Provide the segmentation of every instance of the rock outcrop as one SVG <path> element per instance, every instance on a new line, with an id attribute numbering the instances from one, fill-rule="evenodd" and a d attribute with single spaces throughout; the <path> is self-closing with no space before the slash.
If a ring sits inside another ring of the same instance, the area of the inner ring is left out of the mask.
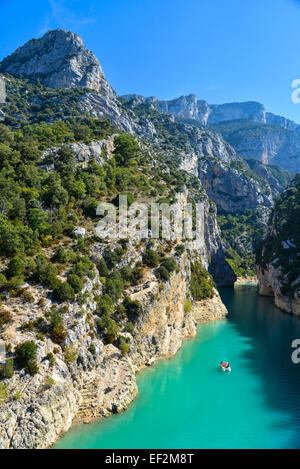
<path id="1" fill-rule="evenodd" d="M 246 162 L 235 152 L 234 148 L 216 133 L 206 128 L 202 128 L 183 122 L 175 122 L 167 115 L 160 116 L 156 109 L 152 109 L 152 104 L 156 102 L 153 97 L 144 102 L 140 97 L 135 95 L 130 101 L 129 97 L 126 106 L 131 110 L 135 110 L 147 120 L 151 122 L 155 130 L 154 137 L 148 139 L 155 142 L 157 147 L 158 142 L 171 159 L 177 158 L 181 169 L 199 178 L 208 195 L 216 204 L 219 210 L 232 213 L 241 212 L 247 209 L 258 210 L 263 214 L 263 222 L 267 222 L 269 211 L 273 204 L 275 196 L 283 190 L 284 184 L 280 183 L 275 170 L 273 175 L 268 168 L 264 168 L 257 161 L 258 169 L 256 173 L 256 166 Z"/>
<path id="2" fill-rule="evenodd" d="M 300 175 L 298 174 L 287 189 L 283 193 L 276 203 L 270 218 L 268 228 L 268 232 L 257 253 L 259 289 L 261 295 L 270 296 L 274 297 L 276 306 L 285 311 L 300 316 L 300 310 L 300 213 L 299 209 L 300 195 Z"/>
<path id="3" fill-rule="evenodd" d="M 52 365 L 44 358 L 40 363 L 39 373 L 33 377 L 22 372 L 16 374 L 9 384 L 10 392 L 15 394 L 15 399 L 0 407 L 0 448 L 46 448 L 52 445 L 60 435 L 69 429 L 73 421 L 86 421 L 125 410 L 137 394 L 135 374 L 140 368 L 159 359 L 173 355 L 181 346 L 183 339 L 196 335 L 196 325 L 201 322 L 225 318 L 228 313 L 216 290 L 213 298 L 194 303 L 193 311 L 185 312 L 184 303 L 188 287 L 190 262 L 184 254 L 180 260 L 180 272 L 173 275 L 162 291 L 158 285 L 157 278 L 149 272 L 147 281 L 141 284 L 136 292 L 127 291 L 134 300 L 138 299 L 142 305 L 142 314 L 137 323 L 134 335 L 127 333 L 130 343 L 130 352 L 128 356 L 122 357 L 119 350 L 112 345 L 105 345 L 101 339 L 92 336 L 94 327 L 91 317 L 95 307 L 94 295 L 99 294 L 98 288 L 99 280 L 98 276 L 87 284 L 87 291 L 93 294 L 83 311 L 81 306 L 77 304 L 69 305 L 65 317 L 68 334 L 65 347 L 76 347 L 76 359 L 66 363 L 61 353 L 56 354 Z M 41 292 L 35 291 L 35 304 L 27 311 L 19 312 L 18 322 L 36 318 L 39 310 L 38 301 Z M 38 342 L 40 359 L 53 351 L 53 343 L 48 339 Z M 12 346 L 20 340 L 17 324 L 15 322 L 12 330 L 7 330 Z M 34 338 L 34 333 L 27 333 L 27 339 Z M 50 305 L 45 306 L 48 310 Z"/>
<path id="4" fill-rule="evenodd" d="M 262 103 L 254 102 L 237 102 L 221 104 L 209 104 L 203 100 L 198 100 L 196 94 L 191 94 L 187 96 L 183 96 L 169 101 L 160 100 L 155 97 L 145 97 L 135 94 L 130 95 L 124 95 L 121 97 L 134 107 L 141 104 L 150 104 L 160 112 L 170 114 L 179 119 L 192 119 L 198 121 L 204 126 L 208 126 L 228 121 L 241 120 L 248 120 L 264 124 L 276 125 L 289 130 L 297 130 L 298 124 L 281 116 L 275 115 L 266 111 Z"/>
<path id="5" fill-rule="evenodd" d="M 211 298 L 200 301 L 193 301 L 190 295 L 191 263 L 197 260 L 211 272 L 217 285 L 232 286 L 236 278 L 231 268 L 226 263 L 215 212 L 211 210 L 211 202 L 203 195 L 201 215 L 201 236 L 194 241 L 187 241 L 184 251 L 179 255 L 172 245 L 170 255 L 177 259 L 178 269 L 171 274 L 169 280 L 161 281 L 152 268 L 144 267 L 142 280 L 133 286 L 128 282 L 123 293 L 141 306 L 140 314 L 135 319 L 134 327 L 131 332 L 123 330 L 124 324 L 120 318 L 121 337 L 129 342 L 130 352 L 122 354 L 115 340 L 114 345 L 106 343 L 103 328 L 98 329 L 97 305 L 102 294 L 105 282 L 96 269 L 86 279 L 79 299 L 58 305 L 54 300 L 50 290 L 40 285 L 28 283 L 25 287 L 29 299 L 27 303 L 20 297 L 9 297 L 2 306 L 11 316 L 11 320 L 1 332 L 1 339 L 10 344 L 9 356 L 13 356 L 17 345 L 26 341 L 33 341 L 38 345 L 37 356 L 38 371 L 33 377 L 17 365 L 12 377 L 0 383 L 8 386 L 5 402 L 0 400 L 0 448 L 46 448 L 52 445 L 58 437 L 69 429 L 73 421 L 88 421 L 125 410 L 137 394 L 136 374 L 140 368 L 153 363 L 158 359 L 170 356 L 176 353 L 185 338 L 195 336 L 197 323 L 226 317 L 227 311 L 215 289 Z M 68 144 L 74 151 L 78 166 L 85 166 L 92 157 L 100 166 L 110 158 L 113 147 L 113 137 L 89 144 L 75 143 Z M 83 233 L 81 224 L 73 234 L 82 235 L 89 245 L 92 265 L 97 265 L 107 249 L 111 251 L 121 246 L 116 242 L 98 239 L 95 235 L 94 227 L 89 221 Z M 115 267 L 118 272 L 124 267 L 132 268 L 142 261 L 148 241 L 137 243 L 131 238 L 126 241 L 126 251 Z M 53 341 L 49 329 L 49 315 L 53 307 L 63 309 L 63 323 L 66 336 L 59 345 Z M 44 170 L 53 171 L 51 165 L 58 156 L 58 148 L 54 147 L 44 153 Z M 187 188 L 175 194 L 177 202 L 182 208 L 187 203 L 189 194 Z M 27 326 L 41 320 L 45 333 L 38 335 L 36 329 Z M 160 239 L 153 248 L 157 251 L 166 247 Z M 65 281 L 63 269 L 59 277 Z M 153 156 L 148 163 L 156 164 Z"/>
<path id="6" fill-rule="evenodd" d="M 198 175 L 205 190 L 209 196 L 216 204 L 219 210 L 226 212 L 237 213 L 249 209 L 255 210 L 262 209 L 268 214 L 268 210 L 270 210 L 274 201 L 272 193 L 269 187 L 265 188 L 260 185 L 254 179 L 252 181 L 235 168 L 218 161 L 212 159 L 204 160 L 200 159 L 198 165 Z"/>
<path id="7" fill-rule="evenodd" d="M 228 123 L 221 123 L 213 126 L 210 128 L 218 133 L 235 148 L 236 152 L 244 158 L 247 159 L 253 158 L 258 160 L 265 164 L 277 165 L 294 173 L 300 170 L 299 153 L 300 155 L 300 137 L 296 130 L 277 125 L 264 124 L 259 122 L 254 123 L 246 120 L 236 121 Z"/>
<path id="8" fill-rule="evenodd" d="M 40 39 L 33 39 L 28 42 L 2 61 L 0 65 L 0 70 L 4 73 L 8 73 L 14 76 L 39 79 L 41 83 L 50 88 L 63 88 L 86 87 L 100 93 L 101 95 L 114 97 L 115 93 L 111 87 L 107 82 L 99 62 L 93 53 L 84 47 L 82 39 L 77 34 L 60 29 L 48 32 Z"/>
<path id="9" fill-rule="evenodd" d="M 299 293 L 296 292 L 292 295 L 284 295 L 282 292 L 283 283 L 282 280 L 282 273 L 280 268 L 276 268 L 271 263 L 267 268 L 258 270 L 259 294 L 263 296 L 269 296 L 274 298 L 275 305 L 280 309 L 288 313 L 300 316 L 300 298 Z M 300 271 L 299 276 L 300 278 Z"/>
<path id="10" fill-rule="evenodd" d="M 299 151 L 300 147 L 299 125 L 289 119 L 267 112 L 262 104 L 256 102 L 230 103 L 218 105 L 210 105 L 205 101 L 197 99 L 196 95 L 192 94 L 169 101 L 163 101 L 153 97 L 146 98 L 139 95 L 126 95 L 122 97 L 132 109 L 141 105 L 146 105 L 162 113 L 170 114 L 178 120 L 195 126 L 210 127 L 232 145 L 236 152 L 245 159 L 252 158 L 260 160 L 265 164 L 274 164 L 293 172 L 299 171 L 300 167 Z"/>

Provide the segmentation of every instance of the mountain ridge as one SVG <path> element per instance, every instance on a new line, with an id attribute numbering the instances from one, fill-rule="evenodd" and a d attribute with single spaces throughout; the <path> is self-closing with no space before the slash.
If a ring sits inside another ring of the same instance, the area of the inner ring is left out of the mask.
<path id="1" fill-rule="evenodd" d="M 162 100 L 154 96 L 145 97 L 138 94 L 127 94 L 120 96 L 127 101 L 132 101 L 133 105 L 143 103 L 152 103 L 159 111 L 171 114 L 178 118 L 192 119 L 197 120 L 206 126 L 228 121 L 244 119 L 252 120 L 256 122 L 273 125 L 277 125 L 287 129 L 294 130 L 300 125 L 292 120 L 276 114 L 266 111 L 264 105 L 256 101 L 233 102 L 218 104 L 210 104 L 204 100 L 198 100 L 194 92 L 188 95 L 184 95 L 170 100 Z"/>
<path id="2" fill-rule="evenodd" d="M 116 94 L 106 80 L 99 61 L 93 53 L 84 47 L 82 38 L 77 34 L 61 29 L 48 31 L 41 39 L 33 39 L 17 49 L 14 53 L 3 59 L 0 65 L 0 72 L 9 73 L 17 77 L 25 77 L 39 79 L 42 84 L 51 88 L 63 88 L 86 87 L 102 94 L 114 97 Z"/>
<path id="3" fill-rule="evenodd" d="M 254 158 L 266 164 L 276 164 L 287 170 L 294 172 L 300 171 L 300 126 L 293 121 L 266 111 L 263 105 L 257 102 L 230 103 L 209 105 L 205 100 L 197 100 L 196 94 L 189 95 L 168 101 L 160 100 L 153 96 L 147 98 L 140 95 L 125 95 L 121 97 L 130 109 L 134 109 L 140 106 L 147 106 L 160 112 L 168 114 L 180 122 L 211 129 L 233 146 L 237 153 L 245 159 Z"/>

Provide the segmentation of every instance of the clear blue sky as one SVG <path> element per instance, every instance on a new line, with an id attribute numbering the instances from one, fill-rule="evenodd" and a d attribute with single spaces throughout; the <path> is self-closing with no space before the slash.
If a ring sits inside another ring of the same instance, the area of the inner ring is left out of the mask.
<path id="1" fill-rule="evenodd" d="M 0 0 L 0 60 L 32 37 L 39 37 L 48 30 L 60 27 L 74 31 L 83 37 L 85 45 L 98 56 L 108 80 L 119 94 L 132 93 L 157 96 L 162 99 L 169 99 L 194 92 L 200 99 L 205 99 L 210 103 L 254 100 L 264 103 L 268 110 L 291 118 L 300 123 L 300 106 L 291 102 L 291 82 L 300 77 L 300 0 L 75 0 L 71 1 L 63 0 Z"/>

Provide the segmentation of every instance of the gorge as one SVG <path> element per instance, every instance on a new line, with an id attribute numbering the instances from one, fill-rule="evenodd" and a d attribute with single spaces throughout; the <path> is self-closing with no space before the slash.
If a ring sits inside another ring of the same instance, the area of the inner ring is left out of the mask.
<path id="1" fill-rule="evenodd" d="M 106 80 L 98 58 L 85 48 L 79 35 L 61 29 L 47 32 L 41 39 L 33 39 L 0 62 L 0 71 L 6 87 L 6 101 L 1 103 L 0 146 L 0 337 L 5 346 L 6 362 L 0 365 L 0 448 L 48 448 L 76 422 L 86 422 L 124 411 L 137 395 L 136 372 L 160 359 L 174 356 L 185 339 L 196 336 L 198 323 L 218 321 L 199 328 L 210 335 L 219 324 L 221 329 L 228 312 L 217 289 L 228 287 L 231 292 L 237 277 L 255 276 L 258 262 L 261 294 L 274 295 L 278 307 L 299 316 L 299 226 L 291 221 L 299 219 L 299 178 L 293 174 L 299 170 L 298 145 L 298 126 L 293 122 L 266 112 L 259 103 L 237 103 L 211 106 L 192 95 L 168 102 L 136 95 L 118 96 Z M 120 193 L 127 195 L 129 207 L 141 202 L 175 205 L 181 210 L 189 203 L 201 205 L 203 235 L 200 240 L 135 238 L 103 239 L 97 235 L 97 206 L 101 200 L 117 206 Z M 290 213 L 281 236 L 282 215 L 288 205 Z M 285 276 L 278 279 L 272 272 L 276 268 Z M 285 268 L 293 259 L 291 270 Z"/>

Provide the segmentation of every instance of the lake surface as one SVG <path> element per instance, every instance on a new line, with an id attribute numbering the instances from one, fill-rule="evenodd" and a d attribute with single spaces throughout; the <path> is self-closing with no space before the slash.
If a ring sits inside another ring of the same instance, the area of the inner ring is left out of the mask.
<path id="1" fill-rule="evenodd" d="M 272 299 L 259 297 L 256 286 L 240 286 L 235 289 L 223 289 L 220 294 L 229 311 L 228 320 L 199 325 L 196 339 L 186 341 L 180 351 L 172 359 L 160 361 L 155 367 L 146 369 L 138 374 L 139 395 L 127 411 L 88 425 L 75 426 L 56 444 L 55 448 L 98 448 L 115 449 L 150 448 L 155 449 L 172 448 L 300 448 L 300 366 L 291 362 L 291 343 L 296 338 L 300 338 L 300 319 L 281 312 L 274 307 Z M 221 371 L 217 365 L 222 360 L 229 360 L 232 368 L 231 374 Z"/>

